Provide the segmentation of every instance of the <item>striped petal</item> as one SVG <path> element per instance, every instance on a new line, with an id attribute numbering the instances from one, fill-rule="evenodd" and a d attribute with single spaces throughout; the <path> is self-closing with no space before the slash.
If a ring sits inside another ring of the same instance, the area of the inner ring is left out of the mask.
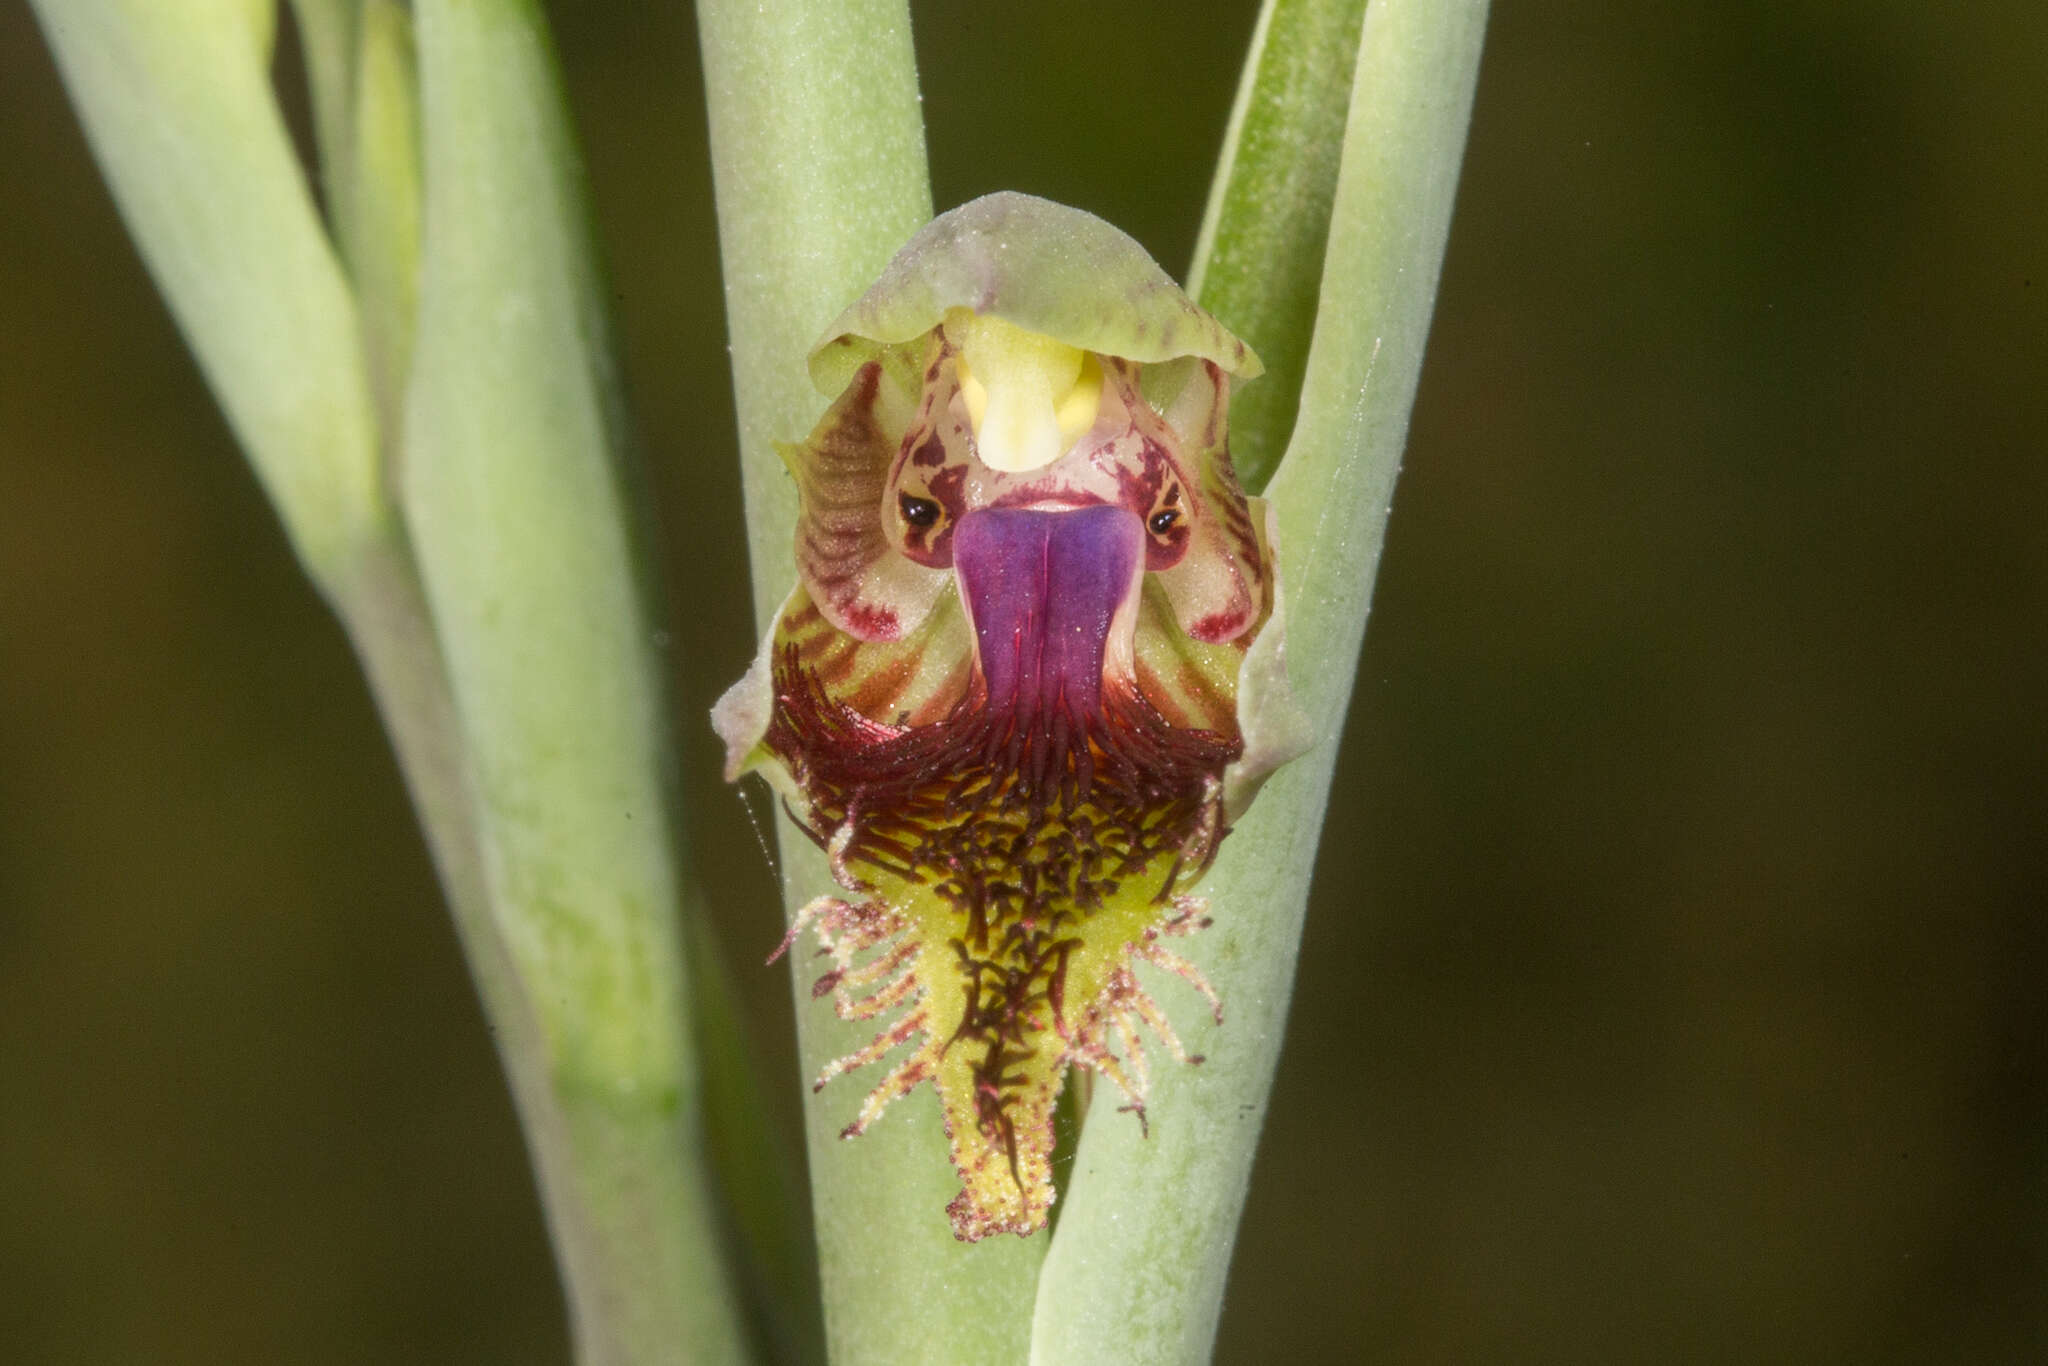
<path id="1" fill-rule="evenodd" d="M 804 443 L 780 448 L 799 490 L 801 510 L 796 539 L 797 572 L 820 612 L 840 631 L 863 641 L 895 641 L 916 628 L 946 586 L 947 578 L 894 551 L 883 528 L 881 511 L 897 446 L 910 412 L 885 377 L 879 360 L 865 363 Z"/>

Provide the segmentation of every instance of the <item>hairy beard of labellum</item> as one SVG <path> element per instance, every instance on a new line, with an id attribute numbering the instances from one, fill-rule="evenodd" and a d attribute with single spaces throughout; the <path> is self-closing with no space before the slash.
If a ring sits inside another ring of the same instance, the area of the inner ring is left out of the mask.
<path id="1" fill-rule="evenodd" d="M 977 945 L 994 925 L 1013 923 L 1053 901 L 1083 913 L 1166 854 L 1173 858 L 1154 899 L 1204 870 L 1221 833 L 1210 820 L 1215 776 L 1242 751 L 1239 740 L 1211 731 L 1175 728 L 1134 689 L 1108 691 L 1101 710 L 1085 713 L 1057 705 L 1023 710 L 991 706 L 978 686 L 940 722 L 904 730 L 879 724 L 831 697 L 791 646 L 777 663 L 777 709 L 767 737 L 769 746 L 799 764 L 815 815 L 808 832 L 848 867 L 925 883 L 961 909 Z"/>
<path id="2" fill-rule="evenodd" d="M 833 1065 L 826 1076 L 872 1061 L 921 1033 L 925 1041 L 879 1085 L 849 1134 L 862 1130 L 888 1100 L 927 1079 L 938 1084 L 965 1190 L 951 1208 L 956 1233 L 965 1239 L 1041 1228 L 1051 1200 L 1052 1105 L 1070 1063 L 1100 1069 L 1142 1105 L 1144 1070 L 1133 1029 L 1141 1019 L 1179 1053 L 1162 1016 L 1129 973 L 1133 958 L 1148 958 L 1206 988 L 1192 968 L 1156 946 L 1156 938 L 1197 928 L 1200 908 L 1176 893 L 1204 871 L 1224 832 L 1217 776 L 1243 749 L 1237 735 L 1172 726 L 1126 676 L 1102 671 L 1111 620 L 1135 574 L 1116 561 L 1119 509 L 1002 514 L 982 552 L 964 551 L 962 592 L 974 606 L 981 646 L 969 691 L 939 721 L 902 728 L 879 723 L 833 695 L 792 645 L 775 661 L 775 710 L 765 743 L 790 763 L 810 801 L 809 833 L 831 853 L 839 880 L 870 895 L 862 904 L 827 903 L 821 936 L 840 963 L 818 986 L 840 994 L 841 1013 L 864 1019 L 898 1003 L 910 1012 L 868 1048 Z M 1127 1059 L 1120 1065 L 1108 1051 L 1107 1031 L 1119 1030 Z M 845 994 L 895 974 L 864 998 Z"/>

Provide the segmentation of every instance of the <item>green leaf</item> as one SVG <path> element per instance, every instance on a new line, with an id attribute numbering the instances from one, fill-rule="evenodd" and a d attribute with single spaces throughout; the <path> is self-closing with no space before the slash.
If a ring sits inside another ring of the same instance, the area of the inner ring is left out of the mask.
<path id="1" fill-rule="evenodd" d="M 312 107 L 315 140 L 319 151 L 322 193 L 330 223 L 344 223 L 352 211 L 349 204 L 353 164 L 352 145 L 360 23 L 366 0 L 290 0 Z"/>
<path id="2" fill-rule="evenodd" d="M 309 571 L 329 594 L 389 517 L 353 298 L 318 216 L 269 85 L 272 6 L 259 0 L 196 0 L 171 7 L 152 0 L 37 0 L 37 11 L 94 150 L 132 235 Z"/>
<path id="3" fill-rule="evenodd" d="M 1283 1030 L 1312 866 L 1433 304 L 1483 39 L 1486 0 L 1373 0 L 1366 14 L 1301 408 L 1285 462 L 1266 492 L 1280 519 L 1279 552 L 1290 605 L 1290 674 L 1322 741 L 1316 750 L 1277 773 L 1227 842 L 1205 887 L 1216 922 L 1187 949 L 1222 995 L 1227 1023 L 1213 1028 L 1186 992 L 1160 994 L 1184 1040 L 1208 1058 L 1202 1067 L 1169 1069 L 1155 1079 L 1148 1138 L 1099 1095 L 1082 1137 L 1068 1204 L 1041 1277 L 1031 1360 L 1042 1363 L 1196 1363 L 1209 1357 L 1231 1250 Z"/>
<path id="4" fill-rule="evenodd" d="M 410 364 L 419 293 L 422 182 L 417 69 L 410 8 L 396 0 L 362 0 L 357 31 L 358 45 L 353 67 L 355 89 L 345 150 L 350 162 L 339 233 L 359 300 L 364 347 L 386 449 L 394 448 Z"/>
<path id="5" fill-rule="evenodd" d="M 678 822 L 668 710 L 637 529 L 639 520 L 578 166 L 543 21 L 535 0 L 420 0 L 416 7 L 426 190 L 418 330 L 404 426 L 403 504 L 447 666 L 493 913 L 537 1029 L 546 1096 L 521 1098 L 552 1232 L 564 1265 L 578 1359 L 587 1363 L 744 1359 L 705 1160 L 700 1090 L 679 924 Z"/>
<path id="6" fill-rule="evenodd" d="M 1233 455 L 1240 480 L 1254 494 L 1262 489 L 1277 465 L 1294 424 L 1316 307 L 1365 0 L 1266 0 L 1258 21 L 1217 169 L 1188 284 L 1190 295 L 1259 349 L 1267 375 L 1233 394 L 1231 417 Z"/>

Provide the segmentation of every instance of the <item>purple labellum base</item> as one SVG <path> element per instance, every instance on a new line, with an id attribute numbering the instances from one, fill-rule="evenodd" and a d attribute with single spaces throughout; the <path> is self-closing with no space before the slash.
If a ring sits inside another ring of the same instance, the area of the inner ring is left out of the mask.
<path id="1" fill-rule="evenodd" d="M 1082 724 L 1101 714 L 1106 657 L 1114 648 L 1127 668 L 1144 532 L 1136 516 L 1118 506 L 1097 506 L 1059 511 L 995 508 L 974 512 L 961 520 L 954 541 L 955 568 L 974 627 L 988 707 L 1009 711 L 1021 725 L 1046 712 L 1060 712 Z M 1121 640 L 1112 640 L 1112 629 L 1121 626 Z"/>

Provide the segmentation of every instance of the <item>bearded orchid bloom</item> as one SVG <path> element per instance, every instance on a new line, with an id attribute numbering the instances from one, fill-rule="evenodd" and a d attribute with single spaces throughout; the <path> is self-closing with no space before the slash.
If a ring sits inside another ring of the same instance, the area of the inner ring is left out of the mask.
<path id="1" fill-rule="evenodd" d="M 1305 747 L 1304 724 L 1286 683 L 1279 571 L 1267 509 L 1239 488 L 1226 443 L 1229 382 L 1260 370 L 1249 349 L 1188 299 L 1131 238 L 1090 215 L 1021 194 L 995 194 L 945 214 L 918 233 L 810 356 L 812 379 L 836 400 L 805 442 L 782 449 L 802 497 L 795 549 L 799 578 L 746 677 L 714 709 L 730 778 L 760 770 L 829 858 L 848 899 L 822 898 L 801 910 L 783 948 L 809 925 L 834 964 L 815 986 L 849 1019 L 901 1013 L 865 1047 L 830 1064 L 817 1084 L 910 1045 L 844 1130 L 859 1135 L 894 1098 L 929 1080 L 938 1090 L 962 1191 L 948 1209 L 958 1238 L 1037 1231 L 1052 1205 L 1053 1107 L 1069 1067 L 1089 1068 L 1120 1088 L 1142 1120 L 1148 1078 L 1142 1025 L 1176 1058 L 1190 1059 L 1133 968 L 1146 961 L 1182 978 L 1222 1011 L 1204 977 L 1168 943 L 1209 924 L 1206 904 L 1189 893 L 1266 774 Z"/>

